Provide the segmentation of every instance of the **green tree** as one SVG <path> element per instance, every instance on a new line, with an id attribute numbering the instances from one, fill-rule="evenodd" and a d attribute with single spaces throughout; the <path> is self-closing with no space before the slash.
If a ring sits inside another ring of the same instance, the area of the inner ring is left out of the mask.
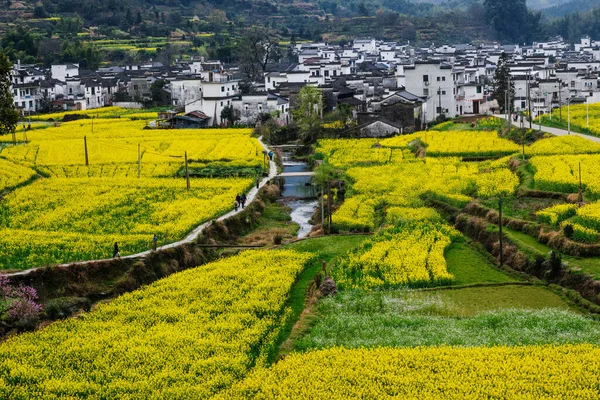
<path id="1" fill-rule="evenodd" d="M 168 100 L 166 94 L 163 89 L 167 81 L 162 79 L 158 79 L 152 83 L 150 89 L 151 93 L 152 103 L 157 106 L 162 105 L 169 105 L 169 98 Z"/>
<path id="2" fill-rule="evenodd" d="M 240 119 L 240 118 L 237 114 L 235 109 L 230 105 L 226 105 L 221 112 L 221 119 L 227 121 L 229 126 L 233 125 L 236 121 Z"/>
<path id="3" fill-rule="evenodd" d="M 527 7 L 526 0 L 484 0 L 486 21 L 494 31 L 499 40 L 505 42 L 518 43 L 529 42 L 539 34 L 541 14 L 531 12 Z"/>
<path id="4" fill-rule="evenodd" d="M 292 115 L 296 123 L 300 126 L 303 139 L 307 142 L 312 142 L 316 140 L 321 130 L 321 122 L 323 110 L 323 93 L 318 88 L 310 86 L 304 86 L 299 93 L 292 110 Z"/>
<path id="5" fill-rule="evenodd" d="M 509 90 L 510 99 L 514 99 L 515 89 L 514 83 L 510 79 L 510 70 L 507 64 L 508 62 L 508 56 L 503 52 L 499 59 L 494 76 L 492 98 L 497 101 L 503 113 L 507 112 L 507 106 L 505 102 L 506 96 L 506 91 Z"/>
<path id="6" fill-rule="evenodd" d="M 12 66 L 8 58 L 4 53 L 0 52 L 0 135 L 14 133 L 19 117 L 19 113 L 16 109 L 11 91 L 10 90 L 11 83 L 10 78 L 10 73 Z"/>

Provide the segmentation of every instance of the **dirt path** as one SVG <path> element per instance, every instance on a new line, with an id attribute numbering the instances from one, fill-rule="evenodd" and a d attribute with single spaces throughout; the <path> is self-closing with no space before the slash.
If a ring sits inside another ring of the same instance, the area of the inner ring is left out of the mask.
<path id="1" fill-rule="evenodd" d="M 162 246 L 157 248 L 157 251 L 174 248 L 184 244 L 188 244 L 194 242 L 199 235 L 212 223 L 213 219 L 198 226 L 183 239 L 179 241 Z M 269 175 L 260 182 L 259 187 L 262 188 L 268 181 L 277 176 L 277 166 L 274 161 L 270 161 Z M 247 203 L 249 204 L 254 201 L 258 193 L 259 189 L 254 185 L 247 195 Z M 25 276 L 43 267 L 39 267 L 13 273 L 3 274 L 7 276 Z M 147 251 L 122 257 L 122 259 L 133 259 L 142 258 L 150 254 L 152 250 Z M 215 219 L 218 221 L 221 221 L 229 218 L 243 211 L 241 208 L 237 211 L 233 210 Z M 86 261 L 82 261 L 58 265 L 62 267 L 66 267 L 76 265 L 81 265 L 102 260 L 90 260 Z M 268 151 L 270 150 L 264 143 L 261 136 L 258 140 L 262 147 Z"/>

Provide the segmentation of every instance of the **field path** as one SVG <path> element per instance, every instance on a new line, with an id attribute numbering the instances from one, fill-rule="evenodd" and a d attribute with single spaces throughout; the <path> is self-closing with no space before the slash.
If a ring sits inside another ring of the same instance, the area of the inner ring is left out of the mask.
<path id="1" fill-rule="evenodd" d="M 177 247 L 184 244 L 192 243 L 215 219 L 211 219 L 197 227 L 182 240 L 159 247 L 157 247 L 157 250 L 164 250 Z M 273 161 L 269 161 L 269 174 L 258 184 L 261 189 L 268 181 L 277 176 L 277 164 Z M 9 277 L 12 276 L 25 276 L 43 267 L 39 267 L 13 273 L 2 274 Z M 247 203 L 251 204 L 255 199 L 259 191 L 254 184 L 253 187 L 247 194 Z M 150 254 L 153 251 L 149 250 L 147 251 L 121 257 L 123 259 L 131 259 L 142 258 Z M 216 221 L 220 221 L 225 220 L 243 211 L 241 208 L 237 211 L 233 210 L 217 218 Z M 74 265 L 82 265 L 92 262 L 103 261 L 105 260 L 90 260 L 86 261 L 74 262 L 57 265 L 61 267 L 66 267 Z M 257 139 L 261 145 L 266 151 L 270 150 L 264 143 L 261 136 Z"/>

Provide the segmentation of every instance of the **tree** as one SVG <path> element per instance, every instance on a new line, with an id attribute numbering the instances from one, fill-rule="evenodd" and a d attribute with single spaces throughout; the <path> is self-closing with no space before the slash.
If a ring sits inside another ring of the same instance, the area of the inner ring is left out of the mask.
<path id="1" fill-rule="evenodd" d="M 495 32 L 499 40 L 506 42 L 517 43 L 530 42 L 539 32 L 541 14 L 528 11 L 526 0 L 484 0 L 486 21 L 492 28 Z"/>
<path id="2" fill-rule="evenodd" d="M 507 105 L 505 103 L 506 95 L 506 91 L 509 90 L 509 95 L 511 99 L 514 99 L 515 90 L 514 83 L 510 79 L 510 70 L 507 64 L 508 62 L 508 56 L 503 52 L 499 59 L 494 76 L 492 98 L 497 101 L 503 113 L 506 113 L 507 109 Z"/>
<path id="3" fill-rule="evenodd" d="M 238 56 L 240 60 L 241 68 L 247 79 L 255 81 L 262 77 L 259 73 L 260 71 L 265 72 L 268 64 L 280 57 L 279 50 L 279 39 L 273 30 L 261 27 L 254 27 L 247 30 L 238 47 Z"/>
<path id="4" fill-rule="evenodd" d="M 0 135 L 14 133 L 19 117 L 19 113 L 14 104 L 14 100 L 10 88 L 11 84 L 10 77 L 10 73 L 12 66 L 8 58 L 4 53 L 0 52 Z"/>
<path id="5" fill-rule="evenodd" d="M 307 143 L 316 140 L 320 132 L 323 107 L 323 93 L 318 88 L 310 86 L 305 86 L 300 91 L 293 107 L 292 111 L 293 119 L 297 122 L 301 129 L 301 134 Z"/>
<path id="6" fill-rule="evenodd" d="M 235 109 L 230 105 L 226 105 L 221 112 L 221 120 L 225 120 L 228 121 L 228 126 L 234 125 L 235 121 L 240 120 L 240 118 L 237 113 Z"/>
<path id="7" fill-rule="evenodd" d="M 150 88 L 152 101 L 153 104 L 158 106 L 161 105 L 169 105 L 170 101 L 167 94 L 163 89 L 167 81 L 162 79 L 158 79 L 152 83 Z"/>

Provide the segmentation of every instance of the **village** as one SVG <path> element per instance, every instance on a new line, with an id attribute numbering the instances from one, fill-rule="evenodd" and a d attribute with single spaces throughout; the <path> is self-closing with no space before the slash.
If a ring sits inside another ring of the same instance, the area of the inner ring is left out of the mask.
<path id="1" fill-rule="evenodd" d="M 559 37 L 550 41 L 529 46 L 509 45 L 448 45 L 420 48 L 372 39 L 356 40 L 347 47 L 329 46 L 325 43 L 304 43 L 292 48 L 298 63 L 270 63 L 264 70 L 264 81 L 252 82 L 243 91 L 240 66 L 201 58 L 168 66 L 157 62 L 99 68 L 95 71 L 82 70 L 77 64 L 53 65 L 48 71 L 17 62 L 12 71 L 12 90 L 15 106 L 21 110 L 23 116 L 52 111 L 87 110 L 112 105 L 128 108 L 140 108 L 149 103 L 173 107 L 173 112 L 162 114 L 163 122 L 160 126 L 191 128 L 224 126 L 233 121 L 240 125 L 254 126 L 262 114 L 269 114 L 281 127 L 291 122 L 295 99 L 303 86 L 316 86 L 324 93 L 324 110 L 331 111 L 343 104 L 352 110 L 353 118 L 367 135 L 411 132 L 424 128 L 441 117 L 450 118 L 465 115 L 499 113 L 498 103 L 490 99 L 496 66 L 502 53 L 508 54 L 510 73 L 516 91 L 510 102 L 515 113 L 527 111 L 535 117 L 552 112 L 553 108 L 576 103 L 596 103 L 600 101 L 599 69 L 600 65 L 600 42 L 584 37 L 572 47 Z M 234 117 L 227 120 L 221 116 L 225 108 L 232 108 Z"/>

